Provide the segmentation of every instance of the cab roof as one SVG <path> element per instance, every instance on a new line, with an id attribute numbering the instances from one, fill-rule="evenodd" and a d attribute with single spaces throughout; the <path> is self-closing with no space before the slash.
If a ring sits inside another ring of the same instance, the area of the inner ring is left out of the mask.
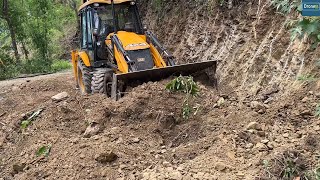
<path id="1" fill-rule="evenodd" d="M 98 3 L 111 4 L 111 0 L 83 0 L 83 4 L 79 7 L 79 11 L 88 6 L 95 3 Z M 114 0 L 114 4 L 121 4 L 121 3 L 134 1 L 136 0 Z"/>

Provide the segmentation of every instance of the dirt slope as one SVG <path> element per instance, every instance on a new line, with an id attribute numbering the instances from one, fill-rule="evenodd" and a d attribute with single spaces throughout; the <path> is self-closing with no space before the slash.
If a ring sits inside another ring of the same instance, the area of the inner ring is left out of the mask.
<path id="1" fill-rule="evenodd" d="M 304 94 L 308 89 L 294 93 L 296 99 L 277 99 L 276 95 L 269 92 L 265 95 L 273 100 L 267 104 L 254 102 L 251 98 L 241 103 L 236 95 L 221 95 L 212 88 L 201 85 L 201 94 L 196 101 L 200 106 L 200 112 L 186 121 L 181 119 L 181 106 L 184 95 L 168 92 L 163 88 L 169 80 L 156 83 L 148 83 L 134 89 L 118 102 L 112 101 L 101 95 L 83 97 L 75 90 L 72 75 L 62 75 L 27 81 L 19 85 L 6 86 L 1 89 L 0 113 L 1 117 L 1 136 L 0 167 L 2 178 L 7 179 L 114 179 L 120 178 L 129 179 L 251 179 L 259 177 L 266 177 L 262 162 L 266 160 L 271 160 L 278 155 L 288 151 L 297 153 L 302 161 L 303 173 L 315 167 L 319 146 L 318 142 L 320 121 L 313 116 L 314 104 L 320 97 L 315 91 L 308 94 Z M 19 125 L 22 118 L 26 113 L 40 108 L 45 108 L 40 116 L 26 129 L 22 130 Z M 100 133 L 89 138 L 84 138 L 83 133 L 91 122 L 97 122 L 104 125 Z M 98 156 L 112 151 L 118 158 L 110 163 L 97 162 Z M 45 145 L 52 145 L 51 151 L 48 157 L 36 157 L 37 149 Z M 60 102 L 51 101 L 51 96 L 63 91 L 69 92 L 70 97 Z M 216 103 L 222 96 L 226 102 L 217 107 Z M 315 83 L 311 83 L 306 87 L 317 88 Z"/>

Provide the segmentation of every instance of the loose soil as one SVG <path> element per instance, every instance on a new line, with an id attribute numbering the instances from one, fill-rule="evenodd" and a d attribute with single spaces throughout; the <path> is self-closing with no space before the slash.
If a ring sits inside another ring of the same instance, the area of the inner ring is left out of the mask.
<path id="1" fill-rule="evenodd" d="M 18 84 L 5 86 L 1 88 L 0 112 L 1 116 L 1 141 L 0 167 L 2 179 L 182 179 L 251 179 L 269 177 L 264 166 L 263 162 L 267 161 L 272 163 L 276 157 L 284 155 L 288 152 L 294 151 L 301 160 L 304 173 L 316 167 L 316 156 L 319 152 L 319 143 L 320 121 L 313 115 L 314 107 L 320 96 L 309 90 L 315 87 L 316 83 L 310 83 L 306 86 L 309 93 L 305 94 L 305 90 L 298 91 L 290 98 L 283 97 L 277 93 L 267 93 L 271 101 L 264 103 L 260 100 L 249 97 L 241 102 L 235 94 L 223 94 L 212 87 L 200 84 L 201 94 L 192 102 L 199 110 L 187 120 L 181 118 L 181 107 L 185 94 L 168 92 L 165 88 L 170 79 L 159 82 L 150 82 L 132 89 L 119 101 L 113 101 L 102 95 L 81 96 L 76 89 L 71 73 L 27 80 Z M 23 117 L 27 113 L 40 109 L 45 109 L 27 129 L 21 129 L 20 124 Z M 88 125 L 96 122 L 103 127 L 99 134 L 84 139 L 83 135 Z M 96 157 L 112 151 L 118 158 L 111 162 L 104 163 L 98 162 Z M 47 157 L 43 156 L 37 157 L 36 153 L 43 145 L 51 145 L 51 151 Z M 50 97 L 64 91 L 68 92 L 69 98 L 59 102 L 54 102 Z M 274 175 L 281 170 L 281 166 L 270 170 Z M 254 102 L 259 102 L 261 106 L 253 106 Z"/>

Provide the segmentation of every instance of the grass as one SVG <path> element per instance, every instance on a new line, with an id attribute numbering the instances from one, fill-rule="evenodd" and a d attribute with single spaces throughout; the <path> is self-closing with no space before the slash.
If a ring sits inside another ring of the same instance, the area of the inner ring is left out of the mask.
<path id="1" fill-rule="evenodd" d="M 71 63 L 65 60 L 57 60 L 53 61 L 53 62 L 51 66 L 51 70 L 54 72 L 57 72 L 68 69 L 71 69 L 72 66 Z"/>
<path id="2" fill-rule="evenodd" d="M 29 60 L 31 61 L 26 61 L 19 65 L 11 64 L 5 65 L 7 64 L 0 64 L 0 80 L 3 80 L 13 78 L 18 76 L 22 74 L 27 74 L 48 73 L 53 73 L 69 69 L 71 69 L 72 66 L 70 62 L 66 60 L 54 60 L 50 63 L 42 60 Z"/>

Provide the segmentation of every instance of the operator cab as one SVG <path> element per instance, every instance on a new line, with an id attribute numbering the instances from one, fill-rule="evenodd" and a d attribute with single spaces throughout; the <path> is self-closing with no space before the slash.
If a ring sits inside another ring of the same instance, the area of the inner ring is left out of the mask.
<path id="1" fill-rule="evenodd" d="M 138 11 L 137 4 L 133 1 L 129 1 L 125 2 L 119 3 L 113 5 L 109 3 L 89 3 L 89 5 L 85 6 L 80 10 L 81 22 L 81 49 L 88 51 L 90 59 L 94 59 L 93 63 L 95 67 L 101 67 L 109 59 L 106 45 L 105 41 L 109 34 L 113 33 L 117 33 L 119 31 L 133 32 L 137 34 L 143 35 L 144 32 Z M 83 3 L 89 2 L 90 1 L 83 0 Z"/>

